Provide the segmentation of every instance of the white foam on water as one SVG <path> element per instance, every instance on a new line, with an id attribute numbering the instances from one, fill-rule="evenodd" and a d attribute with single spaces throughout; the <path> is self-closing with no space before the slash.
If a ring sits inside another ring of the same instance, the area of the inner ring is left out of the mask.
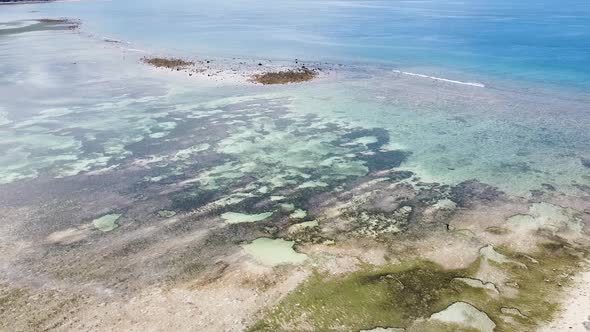
<path id="1" fill-rule="evenodd" d="M 417 77 L 426 78 L 439 81 L 456 84 L 472 86 L 476 87 L 485 88 L 485 85 L 481 83 L 473 82 L 465 82 L 443 78 L 415 73 L 396 70 L 393 70 L 394 73 Z"/>

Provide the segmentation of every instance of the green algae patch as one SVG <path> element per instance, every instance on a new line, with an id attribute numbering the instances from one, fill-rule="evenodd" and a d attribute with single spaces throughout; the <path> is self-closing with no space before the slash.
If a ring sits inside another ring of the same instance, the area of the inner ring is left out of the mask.
<path id="1" fill-rule="evenodd" d="M 317 331 L 370 329 L 376 326 L 388 326 L 407 327 L 416 319 L 429 317 L 433 313 L 443 310 L 455 301 L 456 295 L 461 288 L 460 283 L 452 283 L 453 279 L 465 275 L 466 271 L 445 271 L 433 263 L 421 262 L 384 267 L 379 269 L 367 268 L 342 277 L 325 276 L 316 272 L 301 286 L 283 300 L 281 304 L 268 313 L 268 317 L 251 327 L 250 331 L 309 330 Z M 482 290 L 475 291 L 485 295 Z"/>
<path id="2" fill-rule="evenodd" d="M 482 280 L 473 278 L 456 278 L 453 280 L 460 282 L 462 282 L 469 286 L 473 288 L 479 288 L 484 289 L 489 292 L 490 292 L 492 296 L 498 296 L 499 292 L 495 284 L 494 284 L 490 282 L 483 282 Z"/>
<path id="3" fill-rule="evenodd" d="M 232 212 L 225 212 L 221 216 L 227 224 L 246 223 L 261 221 L 269 217 L 274 213 L 270 212 L 266 212 L 258 214 L 248 214 Z"/>
<path id="4" fill-rule="evenodd" d="M 118 226 L 119 225 L 115 222 L 121 217 L 121 214 L 108 214 L 93 220 L 93 226 L 97 229 L 103 232 L 108 232 L 113 230 L 117 228 Z"/>
<path id="5" fill-rule="evenodd" d="M 486 232 L 497 235 L 502 235 L 510 233 L 511 232 L 507 229 L 502 227 L 494 226 L 490 226 L 485 229 Z"/>
<path id="6" fill-rule="evenodd" d="M 582 269 L 579 265 L 586 252 L 572 246 L 559 238 L 554 238 L 540 246 L 535 252 L 525 254 L 498 247 L 484 246 L 482 256 L 466 269 L 446 270 L 431 262 L 417 261 L 381 267 L 366 267 L 347 275 L 331 276 L 317 272 L 275 307 L 265 312 L 262 319 L 250 327 L 249 331 L 300 331 L 363 330 L 380 326 L 400 327 L 412 331 L 531 331 L 552 318 L 558 309 L 558 294 L 570 281 L 572 276 Z M 495 285 L 483 279 L 473 277 L 485 261 L 508 277 L 502 285 Z M 505 307 L 522 314 L 507 316 Z M 503 293 L 506 286 L 516 289 L 514 293 Z M 470 320 L 470 316 L 479 317 L 477 325 Z"/>
<path id="7" fill-rule="evenodd" d="M 563 291 L 563 287 L 569 285 L 573 276 L 581 270 L 580 263 L 587 254 L 579 249 L 572 246 L 558 237 L 554 237 L 551 242 L 541 243 L 537 252 L 526 255 L 509 251 L 503 248 L 498 248 L 507 256 L 522 263 L 527 265 L 527 270 L 511 264 L 506 266 L 505 270 L 511 278 L 506 282 L 518 287 L 518 295 L 513 298 L 502 298 L 501 307 L 514 308 L 523 314 L 514 318 L 517 329 L 512 326 L 512 330 L 533 330 L 541 323 L 549 322 L 559 308 L 557 301 L 559 294 Z M 508 327 L 502 330 L 510 330 Z"/>
<path id="8" fill-rule="evenodd" d="M 273 266 L 285 264 L 299 264 L 304 262 L 307 258 L 306 254 L 298 253 L 293 249 L 294 243 L 293 241 L 288 241 L 281 239 L 259 238 L 250 243 L 242 245 L 243 250 L 249 255 L 262 264 L 270 266 Z"/>

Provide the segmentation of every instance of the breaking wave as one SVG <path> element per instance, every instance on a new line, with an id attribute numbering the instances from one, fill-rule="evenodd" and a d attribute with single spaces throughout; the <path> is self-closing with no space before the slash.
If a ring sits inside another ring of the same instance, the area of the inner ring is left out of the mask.
<path id="1" fill-rule="evenodd" d="M 485 85 L 481 83 L 473 82 L 465 82 L 454 80 L 447 79 L 438 77 L 415 73 L 396 70 L 393 70 L 394 73 L 424 78 L 426 78 L 439 81 L 456 84 L 465 85 L 483 88 L 485 87 Z"/>

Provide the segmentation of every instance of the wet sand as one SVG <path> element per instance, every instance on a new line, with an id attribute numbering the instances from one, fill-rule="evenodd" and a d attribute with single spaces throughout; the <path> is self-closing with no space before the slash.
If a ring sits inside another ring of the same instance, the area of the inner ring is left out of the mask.
<path id="1" fill-rule="evenodd" d="M 566 329 L 569 331 L 584 332 L 590 330 L 590 272 L 586 270 L 575 277 L 572 283 L 563 293 L 561 307 L 555 318 L 545 326 L 538 331 L 545 332 L 562 331 Z M 588 268 L 588 261 L 583 265 Z"/>

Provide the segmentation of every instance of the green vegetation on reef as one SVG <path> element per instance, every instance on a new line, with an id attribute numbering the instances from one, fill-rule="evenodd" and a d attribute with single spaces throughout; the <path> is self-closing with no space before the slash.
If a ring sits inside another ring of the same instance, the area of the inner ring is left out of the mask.
<path id="1" fill-rule="evenodd" d="M 470 304 L 488 315 L 496 325 L 496 331 L 530 331 L 553 316 L 557 308 L 554 295 L 579 268 L 582 252 L 561 241 L 555 241 L 540 246 L 535 254 L 526 255 L 501 248 L 502 253 L 519 264 L 487 262 L 508 276 L 505 285 L 496 285 L 501 289 L 500 296 L 495 296 L 483 288 L 474 287 L 455 279 L 468 277 L 473 278 L 483 262 L 480 258 L 465 269 L 446 270 L 432 262 L 419 260 L 378 267 L 366 266 L 355 272 L 341 276 L 325 275 L 317 271 L 305 282 L 282 300 L 280 304 L 264 313 L 264 318 L 250 327 L 249 331 L 322 331 L 370 329 L 376 327 L 401 327 L 413 331 L 444 331 L 451 326 L 441 326 L 441 322 L 428 319 L 433 314 L 439 312 L 456 302 L 462 301 Z M 502 292 L 506 286 L 516 290 L 515 296 L 508 296 Z M 452 331 L 468 330 L 456 328 Z"/>
<path id="2" fill-rule="evenodd" d="M 328 331 L 344 327 L 351 330 L 367 329 L 377 326 L 403 327 L 408 325 L 415 319 L 429 316 L 430 313 L 442 310 L 453 302 L 458 291 L 466 286 L 451 282 L 454 278 L 466 276 L 467 270 L 445 271 L 433 263 L 423 261 L 389 266 L 379 268 L 367 267 L 343 277 L 329 277 L 316 272 L 311 278 L 286 298 L 278 307 L 271 310 L 266 318 L 252 327 L 249 331 L 276 331 L 285 326 L 289 326 L 288 330 L 305 330 Z M 486 294 L 481 290 L 473 290 L 482 296 Z M 310 328 L 300 328 L 299 323 Z"/>
<path id="3" fill-rule="evenodd" d="M 492 234 L 499 235 L 503 235 L 509 233 L 509 231 L 508 229 L 496 226 L 489 226 L 491 227 L 487 227 L 485 231 Z"/>

